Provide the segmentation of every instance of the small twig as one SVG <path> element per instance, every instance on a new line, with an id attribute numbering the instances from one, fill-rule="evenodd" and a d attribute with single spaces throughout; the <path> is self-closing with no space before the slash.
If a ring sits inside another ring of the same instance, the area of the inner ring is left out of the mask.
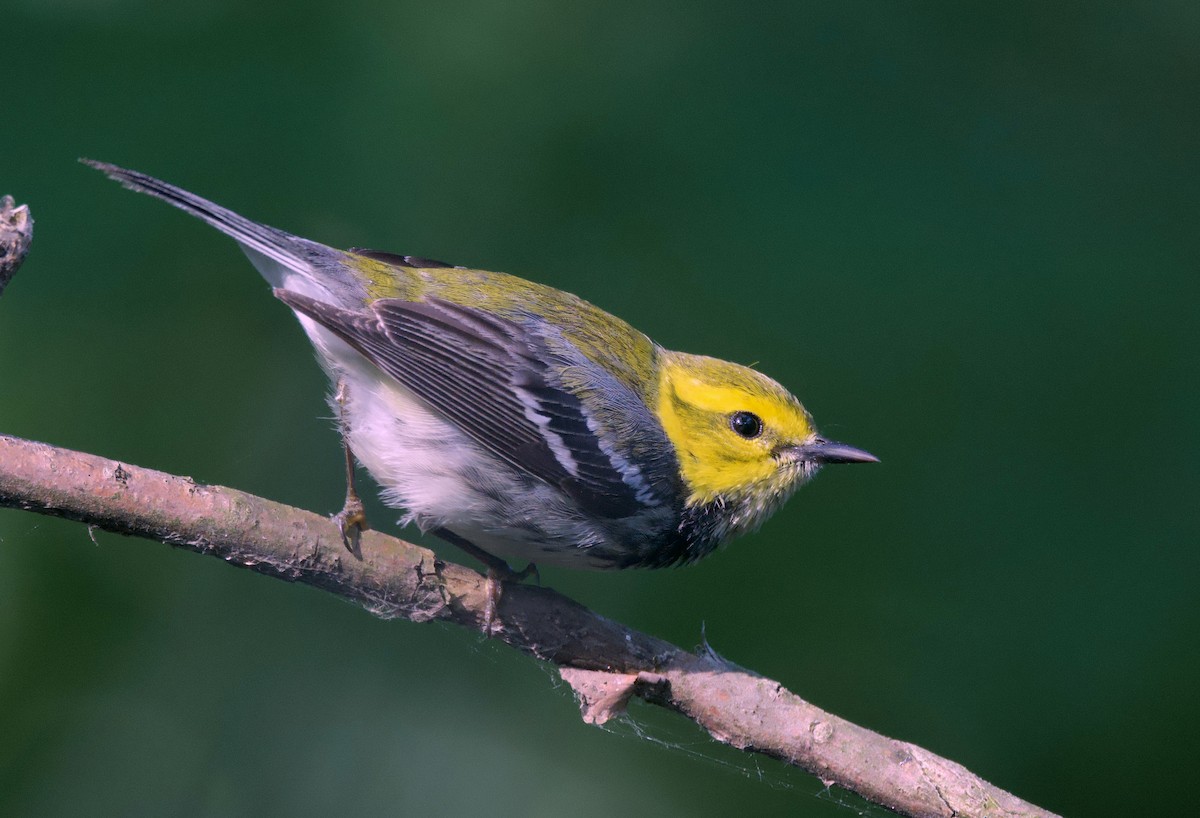
<path id="1" fill-rule="evenodd" d="M 33 222 L 27 206 L 15 206 L 14 198 L 6 195 L 0 198 L 0 293 L 1 295 L 21 265 L 28 251 L 32 238 Z"/>

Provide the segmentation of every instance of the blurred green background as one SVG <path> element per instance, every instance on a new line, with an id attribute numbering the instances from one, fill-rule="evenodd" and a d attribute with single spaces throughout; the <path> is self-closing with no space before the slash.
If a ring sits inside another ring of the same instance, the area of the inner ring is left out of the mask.
<path id="1" fill-rule="evenodd" d="M 1071 816 L 1153 814 L 1191 802 L 1200 684 L 1197 531 L 1197 305 L 1200 12 L 1194 3 L 1012 4 L 619 3 L 209 2 L 191 5 L 132 0 L 4 0 L 6 89 L 0 116 L 0 191 L 31 205 L 38 225 L 31 257 L 0 302 L 0 431 L 225 484 L 326 513 L 339 508 L 343 482 L 322 379 L 301 332 L 228 239 L 159 203 L 129 193 L 73 160 L 82 155 L 136 167 L 202 193 L 249 216 L 337 246 L 362 245 L 514 273 L 582 294 L 671 346 L 758 365 L 801 395 L 825 433 L 880 454 L 882 466 L 829 469 L 757 534 L 690 569 L 601 575 L 546 569 L 542 580 L 610 616 L 690 647 L 705 631 L 715 649 L 850 720 L 937 751 L 1031 801 Z M 856 814 L 863 805 L 803 774 L 717 746 L 681 720 L 643 708 L 611 732 L 585 727 L 554 672 L 455 628 L 382 622 L 337 599 L 164 547 L 7 509 L 0 516 L 0 815 L 398 814 L 599 815 Z M 399 515 L 373 507 L 377 527 Z"/>

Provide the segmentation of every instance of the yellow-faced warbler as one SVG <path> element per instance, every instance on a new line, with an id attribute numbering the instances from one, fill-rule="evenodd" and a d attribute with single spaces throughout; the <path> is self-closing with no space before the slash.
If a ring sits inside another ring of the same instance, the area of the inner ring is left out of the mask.
<path id="1" fill-rule="evenodd" d="M 572 294 L 505 274 L 462 268 L 433 260 L 355 248 L 342 251 L 254 222 L 184 190 L 137 172 L 85 160 L 129 188 L 161 198 L 234 238 L 283 302 L 295 312 L 337 390 L 347 447 L 382 487 L 386 502 L 405 511 L 405 520 L 465 547 L 495 567 L 501 557 L 581 568 L 659 567 L 693 562 L 733 537 L 756 528 L 825 463 L 876 462 L 870 453 L 819 437 L 809 414 L 797 399 L 772 379 L 749 368 L 713 358 L 666 350 L 623 321 Z"/>

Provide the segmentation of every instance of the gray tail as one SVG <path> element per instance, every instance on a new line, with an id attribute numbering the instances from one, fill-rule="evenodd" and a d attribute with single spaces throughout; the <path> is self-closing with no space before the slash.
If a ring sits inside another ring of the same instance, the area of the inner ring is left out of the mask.
<path id="1" fill-rule="evenodd" d="M 265 225 L 254 222 L 201 197 L 146 174 L 90 159 L 79 159 L 82 163 L 99 170 L 128 189 L 154 196 L 202 220 L 218 230 L 234 238 L 247 252 L 263 274 L 277 287 L 282 282 L 275 280 L 274 270 L 264 269 L 254 254 L 264 257 L 284 269 L 306 275 L 311 269 L 313 258 L 342 254 L 338 251 Z"/>

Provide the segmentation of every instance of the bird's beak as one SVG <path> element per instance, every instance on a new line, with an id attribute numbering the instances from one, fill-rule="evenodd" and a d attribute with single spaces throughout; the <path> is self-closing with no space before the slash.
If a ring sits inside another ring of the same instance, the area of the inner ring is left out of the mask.
<path id="1" fill-rule="evenodd" d="M 822 464 L 857 463 L 880 462 L 877 457 L 864 450 L 845 444 L 820 438 L 816 438 L 805 444 L 796 446 L 793 450 L 799 459 Z"/>

